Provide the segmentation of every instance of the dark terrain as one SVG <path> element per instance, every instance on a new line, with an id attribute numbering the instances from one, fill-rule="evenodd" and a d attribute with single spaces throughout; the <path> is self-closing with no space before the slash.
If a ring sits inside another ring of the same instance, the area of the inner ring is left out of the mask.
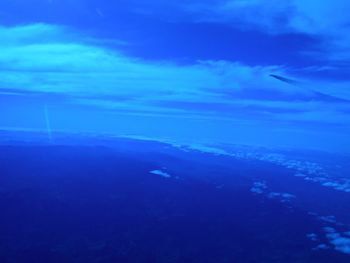
<path id="1" fill-rule="evenodd" d="M 134 262 L 155 263 L 196 262 L 200 263 L 271 262 L 350 262 L 350 256 L 331 249 L 314 250 L 315 244 L 305 236 L 310 232 L 319 233 L 324 225 L 300 207 L 254 194 L 250 191 L 256 173 L 268 176 L 278 172 L 280 168 L 258 162 L 240 161 L 225 157 L 211 156 L 207 154 L 181 152 L 163 144 L 127 140 L 110 148 L 105 146 L 43 145 L 2 145 L 0 151 L 0 263 L 7 263 L 71 263 L 113 263 Z M 149 173 L 155 169 L 167 172 L 171 178 Z"/>

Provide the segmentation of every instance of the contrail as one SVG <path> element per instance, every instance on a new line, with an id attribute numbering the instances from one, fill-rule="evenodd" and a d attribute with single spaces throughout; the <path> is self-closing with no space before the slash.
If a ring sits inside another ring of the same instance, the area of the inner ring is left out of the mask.
<path id="1" fill-rule="evenodd" d="M 51 124 L 50 122 L 48 108 L 46 103 L 44 109 L 44 110 L 46 125 L 47 132 L 50 143 L 51 142 L 53 141 L 52 133 Z"/>

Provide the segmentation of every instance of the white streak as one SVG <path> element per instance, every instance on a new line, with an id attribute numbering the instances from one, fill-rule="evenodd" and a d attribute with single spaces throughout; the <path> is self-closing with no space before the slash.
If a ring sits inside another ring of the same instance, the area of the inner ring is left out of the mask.
<path id="1" fill-rule="evenodd" d="M 149 172 L 152 174 L 159 175 L 165 178 L 170 178 L 171 176 L 171 175 L 163 171 L 159 170 L 153 170 Z"/>
<path id="2" fill-rule="evenodd" d="M 52 134 L 51 124 L 50 122 L 48 108 L 46 104 L 45 105 L 44 110 L 46 125 L 47 132 L 50 143 L 51 142 L 53 141 Z"/>

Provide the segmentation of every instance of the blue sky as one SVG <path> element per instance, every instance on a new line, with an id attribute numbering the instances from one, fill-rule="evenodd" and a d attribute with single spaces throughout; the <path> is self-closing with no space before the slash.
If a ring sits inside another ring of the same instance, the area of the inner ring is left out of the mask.
<path id="1" fill-rule="evenodd" d="M 187 0 L 177 1 L 149 1 L 131 0 L 127 1 L 67 0 L 2 0 L 0 6 L 0 108 L 3 116 L 0 121 L 0 127 L 41 129 L 45 127 L 43 109 L 48 104 L 53 128 L 59 130 L 107 132 L 118 134 L 131 134 L 187 141 L 227 142 L 271 146 L 305 147 L 332 150 L 350 150 L 350 140 L 347 135 L 350 131 L 350 33 L 350 2 L 343 0 L 291 0 L 287 1 L 239 0 L 204 1 Z M 294 80 L 292 84 L 273 78 L 271 74 Z"/>

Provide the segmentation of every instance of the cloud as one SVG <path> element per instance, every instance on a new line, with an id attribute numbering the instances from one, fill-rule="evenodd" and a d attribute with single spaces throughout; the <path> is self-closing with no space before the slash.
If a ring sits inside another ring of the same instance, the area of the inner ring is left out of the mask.
<path id="1" fill-rule="evenodd" d="M 310 233 L 305 236 L 312 241 L 319 241 L 319 238 L 317 234 L 313 233 Z"/>
<path id="2" fill-rule="evenodd" d="M 339 233 L 333 228 L 329 227 L 325 227 L 324 230 L 329 241 L 334 247 L 334 249 L 341 252 L 346 254 L 350 254 L 350 238 L 346 237 L 346 233 L 344 237 L 344 233 Z"/>
<path id="3" fill-rule="evenodd" d="M 141 91 L 154 92 L 160 95 L 181 96 L 213 95 L 213 93 L 221 94 L 248 89 L 257 91 L 263 89 L 269 91 L 277 91 L 288 95 L 301 94 L 307 94 L 307 91 L 279 83 L 269 77 L 270 72 L 283 72 L 283 67 L 279 66 L 251 67 L 234 62 L 218 61 L 199 61 L 194 65 L 182 66 L 166 62 L 149 62 L 134 58 L 127 57 L 116 50 L 111 50 L 85 42 L 86 37 L 62 27 L 44 24 L 35 24 L 26 26 L 10 27 L 0 27 L 0 33 L 2 37 L 0 44 L 2 51 L 0 55 L 1 84 L 5 87 L 10 84 L 12 88 L 30 89 L 44 91 L 100 93 L 108 92 L 123 93 L 131 94 L 135 91 L 139 96 Z M 65 89 L 61 84 L 65 80 Z"/>
<path id="4" fill-rule="evenodd" d="M 238 89 L 247 84 L 250 79 L 262 78 L 273 68 L 251 68 L 243 65 L 220 62 L 199 62 L 195 65 L 185 66 L 180 66 L 166 62 L 152 63 L 125 56 L 116 51 L 103 48 L 83 42 L 84 38 L 62 27 L 42 24 L 13 27 L 0 27 L 1 36 L 0 45 L 2 51 L 0 55 L 1 87 L 46 92 L 58 92 L 74 94 L 88 94 L 92 95 L 111 94 L 143 97 L 152 96 L 153 98 L 160 97 L 188 99 L 194 99 L 200 97 L 201 102 L 207 95 L 211 101 L 216 88 L 229 88 Z M 267 86 L 273 82 L 264 77 Z"/>
<path id="5" fill-rule="evenodd" d="M 165 178 L 169 178 L 172 176 L 166 172 L 165 172 L 161 170 L 153 170 L 149 172 L 152 174 L 158 175 Z"/>
<path id="6" fill-rule="evenodd" d="M 288 193 L 280 193 L 276 192 L 272 192 L 268 194 L 268 198 L 274 199 L 278 199 L 282 202 L 289 202 L 294 199 L 296 198 L 296 196 L 292 194 Z"/>
<path id="7" fill-rule="evenodd" d="M 197 22 L 222 23 L 246 30 L 259 30 L 271 35 L 282 34 L 306 34 L 319 41 L 319 45 L 308 51 L 308 54 L 322 60 L 327 60 L 340 62 L 350 64 L 346 61 L 350 58 L 350 37 L 348 33 L 350 29 L 350 17 L 348 13 L 350 9 L 350 2 L 346 0 L 325 0 L 321 1 L 315 0 L 291 0 L 287 1 L 273 0 L 206 0 L 202 1 L 194 0 L 189 0 L 177 1 L 176 4 L 161 0 L 155 1 L 150 4 L 141 3 L 139 0 L 132 0 L 141 10 L 149 10 L 146 13 L 172 19 L 189 20 Z"/>
<path id="8" fill-rule="evenodd" d="M 322 250 L 329 249 L 329 246 L 325 244 L 321 244 L 317 245 L 314 249 L 315 250 Z"/>
<path id="9" fill-rule="evenodd" d="M 264 194 L 266 192 L 267 188 L 266 182 L 254 182 L 254 183 L 250 190 L 252 193 L 259 194 Z"/>
<path id="10" fill-rule="evenodd" d="M 120 111 L 132 113 L 207 117 L 214 118 L 290 121 L 321 121 L 335 123 L 344 123 L 346 113 L 349 107 L 333 98 L 322 96 L 309 88 L 293 86 L 270 77 L 271 73 L 284 75 L 286 69 L 280 65 L 262 66 L 248 66 L 237 62 L 219 61 L 199 61 L 191 65 L 180 65 L 164 61 L 152 62 L 127 56 L 116 49 L 105 48 L 89 37 L 66 27 L 44 24 L 32 24 L 13 27 L 0 27 L 1 38 L 0 43 L 0 94 L 47 97 L 58 97 L 73 104 L 92 107 L 103 110 Z M 327 120 L 321 117 L 327 111 Z M 340 95 L 347 97 L 348 92 Z M 325 87 L 324 83 L 316 86 Z M 345 83 L 337 85 L 345 87 Z"/>
<path id="11" fill-rule="evenodd" d="M 268 198 L 271 199 L 275 199 L 283 203 L 287 203 L 292 201 L 292 200 L 296 198 L 296 196 L 292 194 L 288 193 L 280 192 L 274 192 L 270 191 L 265 181 L 256 181 L 258 182 L 254 182 L 252 187 L 250 188 L 250 192 L 261 195 L 262 194 Z"/>
<path id="12" fill-rule="evenodd" d="M 41 24 L 34 25 L 12 28 L 1 28 L 0 32 L 3 36 L 0 45 L 2 49 L 0 56 L 1 82 L 2 86 L 14 88 L 41 91 L 96 94 L 123 94 L 143 96 L 147 93 L 163 95 L 176 93 L 194 95 L 200 92 L 201 85 L 200 80 L 205 81 L 207 86 L 217 82 L 215 74 L 207 74 L 206 70 L 200 66 L 186 67 L 180 67 L 164 63 L 148 63 L 124 56 L 114 50 L 108 50 L 100 47 L 74 41 L 70 37 L 70 33 L 60 27 Z"/>
<path id="13" fill-rule="evenodd" d="M 221 147 L 217 145 L 216 146 L 202 145 L 192 145 L 187 147 L 179 147 L 182 149 L 196 150 L 205 153 L 211 153 L 217 155 L 223 155 L 245 160 L 257 160 L 271 163 L 294 171 L 294 176 L 306 181 L 317 183 L 323 186 L 332 188 L 339 191 L 350 192 L 350 179 L 343 176 L 339 176 L 339 171 L 334 170 L 334 168 L 330 169 L 320 163 L 301 158 L 297 158 L 288 154 L 271 151 L 264 151 L 258 148 L 253 150 L 251 148 L 247 149 L 238 147 L 227 148 L 227 146 Z M 264 193 L 267 188 L 266 182 L 254 182 L 251 191 L 255 193 Z M 290 193 L 270 192 L 269 197 L 272 198 L 278 198 L 290 200 L 296 197 Z M 318 218 L 326 222 L 335 222 L 335 218 L 331 216 L 323 216 Z"/>
<path id="14" fill-rule="evenodd" d="M 186 8 L 188 12 L 192 12 L 199 15 L 197 21 L 223 22 L 228 23 L 237 23 L 238 26 L 249 29 L 250 27 L 265 29 L 269 29 L 271 33 L 283 30 L 283 26 L 289 19 L 284 15 L 290 10 L 291 6 L 289 2 L 285 1 L 271 0 L 272 1 L 250 0 L 225 0 L 223 1 L 204 1 L 201 3 L 196 2 L 189 4 Z"/>
<path id="15" fill-rule="evenodd" d="M 307 1 L 301 0 L 282 1 L 274 0 L 267 1 L 261 0 L 225 0 L 223 1 L 204 1 L 203 3 L 193 2 L 187 5 L 186 11 L 196 15 L 199 22 L 203 21 L 225 23 L 248 29 L 258 29 L 270 34 L 277 34 L 296 33 L 307 34 L 320 39 L 320 46 L 313 51 L 314 55 L 321 56 L 326 55 L 328 59 L 344 61 L 350 57 L 350 38 L 348 33 L 350 29 L 350 18 L 348 14 L 350 7 L 350 2 L 346 0 L 326 0 L 322 1 L 312 0 Z"/>

